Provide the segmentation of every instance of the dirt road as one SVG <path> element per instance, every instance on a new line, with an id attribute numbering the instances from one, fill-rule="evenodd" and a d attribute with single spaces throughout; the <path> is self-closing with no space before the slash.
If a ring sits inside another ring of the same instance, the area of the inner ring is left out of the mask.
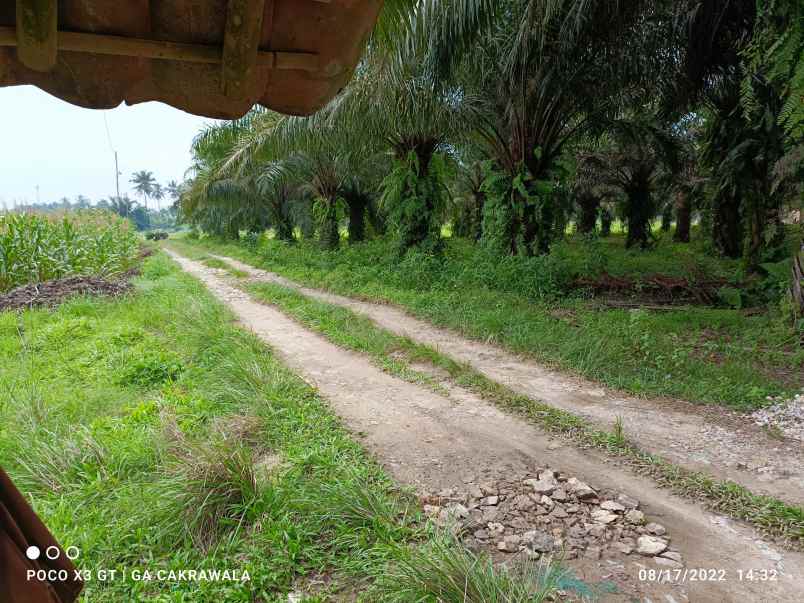
<path id="1" fill-rule="evenodd" d="M 797 441 L 775 439 L 743 416 L 719 407 L 713 408 L 669 399 L 643 399 L 604 389 L 599 385 L 549 369 L 497 346 L 470 340 L 415 318 L 392 306 L 361 301 L 302 286 L 276 274 L 258 269 L 228 257 L 214 256 L 247 273 L 253 278 L 278 283 L 296 290 L 304 295 L 344 307 L 369 317 L 379 326 L 394 333 L 435 348 L 457 361 L 467 363 L 489 378 L 519 393 L 580 416 L 607 430 L 611 430 L 619 416 L 622 420 L 626 436 L 642 449 L 662 456 L 677 465 L 706 472 L 720 479 L 728 479 L 745 486 L 755 493 L 764 493 L 795 505 L 804 504 L 804 445 Z"/>
<path id="2" fill-rule="evenodd" d="M 455 399 L 386 374 L 361 355 L 341 349 L 295 322 L 273 307 L 256 302 L 228 282 L 221 272 L 169 252 L 186 271 L 198 278 L 235 313 L 241 323 L 270 345 L 291 368 L 315 385 L 348 426 L 396 479 L 426 492 L 530 472 L 547 467 L 582 480 L 597 489 L 608 488 L 638 499 L 648 520 L 661 522 L 672 538 L 672 546 L 682 554 L 687 568 L 712 568 L 711 580 L 688 581 L 678 584 L 663 584 L 639 579 L 639 569 L 651 565 L 650 558 L 631 555 L 600 560 L 583 559 L 568 562 L 586 580 L 612 579 L 613 567 L 623 568 L 616 579 L 623 591 L 650 601 L 804 601 L 804 555 L 779 551 L 759 538 L 752 529 L 712 514 L 655 486 L 652 482 L 610 465 L 604 458 L 566 446 L 559 446 L 535 426 L 503 413 L 467 392 Z M 744 579 L 749 569 L 775 571 L 776 580 L 761 582 Z"/>

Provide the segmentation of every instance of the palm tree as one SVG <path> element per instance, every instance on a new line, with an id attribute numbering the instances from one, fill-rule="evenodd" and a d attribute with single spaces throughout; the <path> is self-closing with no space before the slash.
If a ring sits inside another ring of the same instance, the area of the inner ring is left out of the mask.
<path id="1" fill-rule="evenodd" d="M 134 172 L 129 182 L 134 185 L 134 189 L 144 202 L 147 211 L 147 202 L 150 196 L 152 195 L 156 181 L 152 172 L 144 170 L 140 171 Z"/>
<path id="2" fill-rule="evenodd" d="M 401 255 L 413 247 L 431 253 L 438 252 L 441 246 L 439 217 L 446 203 L 446 190 L 443 180 L 444 163 L 450 150 L 449 142 L 456 137 L 466 119 L 463 113 L 471 107 L 470 98 L 459 99 L 455 89 L 445 85 L 433 72 L 425 68 L 423 42 L 409 35 L 393 52 L 378 45 L 370 49 L 356 78 L 328 108 L 329 118 L 350 134 L 357 145 L 372 147 L 373 152 L 390 150 L 391 170 L 382 181 L 380 204 L 387 212 L 395 226 Z"/>
<path id="3" fill-rule="evenodd" d="M 181 186 L 174 180 L 170 180 L 165 188 L 167 195 L 175 202 L 179 199 L 181 192 Z"/>
<path id="4" fill-rule="evenodd" d="M 161 207 L 159 202 L 165 197 L 165 190 L 163 186 L 157 182 L 153 183 L 151 193 L 151 197 L 157 201 L 157 212 L 161 211 Z"/>
<path id="5" fill-rule="evenodd" d="M 484 226 L 484 239 L 511 253 L 543 253 L 549 250 L 564 203 L 562 188 L 554 185 L 561 178 L 560 159 L 568 143 L 598 123 L 616 118 L 626 100 L 645 91 L 649 72 L 655 78 L 666 58 L 658 49 L 656 29 L 662 27 L 660 19 L 651 19 L 655 3 L 645 0 L 618 2 L 590 2 L 586 0 L 519 0 L 515 2 L 488 0 L 426 1 L 413 28 L 415 36 L 426 45 L 425 70 L 458 80 L 460 91 L 452 96 L 473 105 L 461 115 L 467 120 L 466 143 L 479 148 L 492 163 L 486 215 L 493 219 Z"/>
<path id="6" fill-rule="evenodd" d="M 678 143 L 661 127 L 651 122 L 618 120 L 610 124 L 609 131 L 597 148 L 580 155 L 581 170 L 592 173 L 586 178 L 596 180 L 603 185 L 619 188 L 624 194 L 623 212 L 627 226 L 626 248 L 637 244 L 643 249 L 649 247 L 651 235 L 650 221 L 656 214 L 654 191 L 662 167 L 666 166 L 674 173 L 677 168 L 677 153 Z"/>

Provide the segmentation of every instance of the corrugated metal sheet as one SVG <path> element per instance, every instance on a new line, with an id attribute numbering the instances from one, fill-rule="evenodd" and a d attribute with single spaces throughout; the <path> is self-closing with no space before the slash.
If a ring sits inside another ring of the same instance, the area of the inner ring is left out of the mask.
<path id="1" fill-rule="evenodd" d="M 80 34 L 102 34 L 136 40 L 170 42 L 194 45 L 211 53 L 222 52 L 229 0 L 129 0 L 122 2 L 95 0 L 59 0 L 58 13 L 59 48 L 55 67 L 45 72 L 28 68 L 20 61 L 12 41 L 16 19 L 15 0 L 0 0 L 0 86 L 31 84 L 72 103 L 89 108 L 112 108 L 124 101 L 131 104 L 154 100 L 164 102 L 189 112 L 216 118 L 241 117 L 255 102 L 287 114 L 310 114 L 327 103 L 349 80 L 382 4 L 382 0 L 264 0 L 258 49 L 290 55 L 261 55 L 261 61 L 251 69 L 244 86 L 238 87 L 237 94 L 224 94 L 221 63 L 119 55 L 95 52 L 67 50 L 63 46 L 84 48 L 97 40 Z M 304 68 L 293 68 L 296 52 L 303 60 Z"/>

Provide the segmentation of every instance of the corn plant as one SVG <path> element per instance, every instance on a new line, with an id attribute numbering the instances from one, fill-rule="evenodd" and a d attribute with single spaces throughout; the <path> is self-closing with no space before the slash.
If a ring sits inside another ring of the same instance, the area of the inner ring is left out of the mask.
<path id="1" fill-rule="evenodd" d="M 0 215 L 0 292 L 22 285 L 56 279 L 72 275 L 90 275 L 113 276 L 129 270 L 138 252 L 137 236 L 128 222 L 107 211 L 89 210 L 54 217 L 35 214 L 12 214 Z"/>

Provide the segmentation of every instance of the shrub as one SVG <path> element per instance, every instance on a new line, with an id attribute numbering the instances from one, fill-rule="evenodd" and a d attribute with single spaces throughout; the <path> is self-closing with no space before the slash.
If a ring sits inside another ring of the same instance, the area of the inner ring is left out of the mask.
<path id="1" fill-rule="evenodd" d="M 158 230 L 147 231 L 145 235 L 146 239 L 155 241 L 168 239 L 168 233 L 164 231 Z"/>
<path id="2" fill-rule="evenodd" d="M 153 386 L 177 379 L 183 370 L 183 367 L 175 355 L 162 351 L 149 351 L 140 356 L 134 358 L 125 368 L 121 377 L 121 383 L 143 386 Z"/>

